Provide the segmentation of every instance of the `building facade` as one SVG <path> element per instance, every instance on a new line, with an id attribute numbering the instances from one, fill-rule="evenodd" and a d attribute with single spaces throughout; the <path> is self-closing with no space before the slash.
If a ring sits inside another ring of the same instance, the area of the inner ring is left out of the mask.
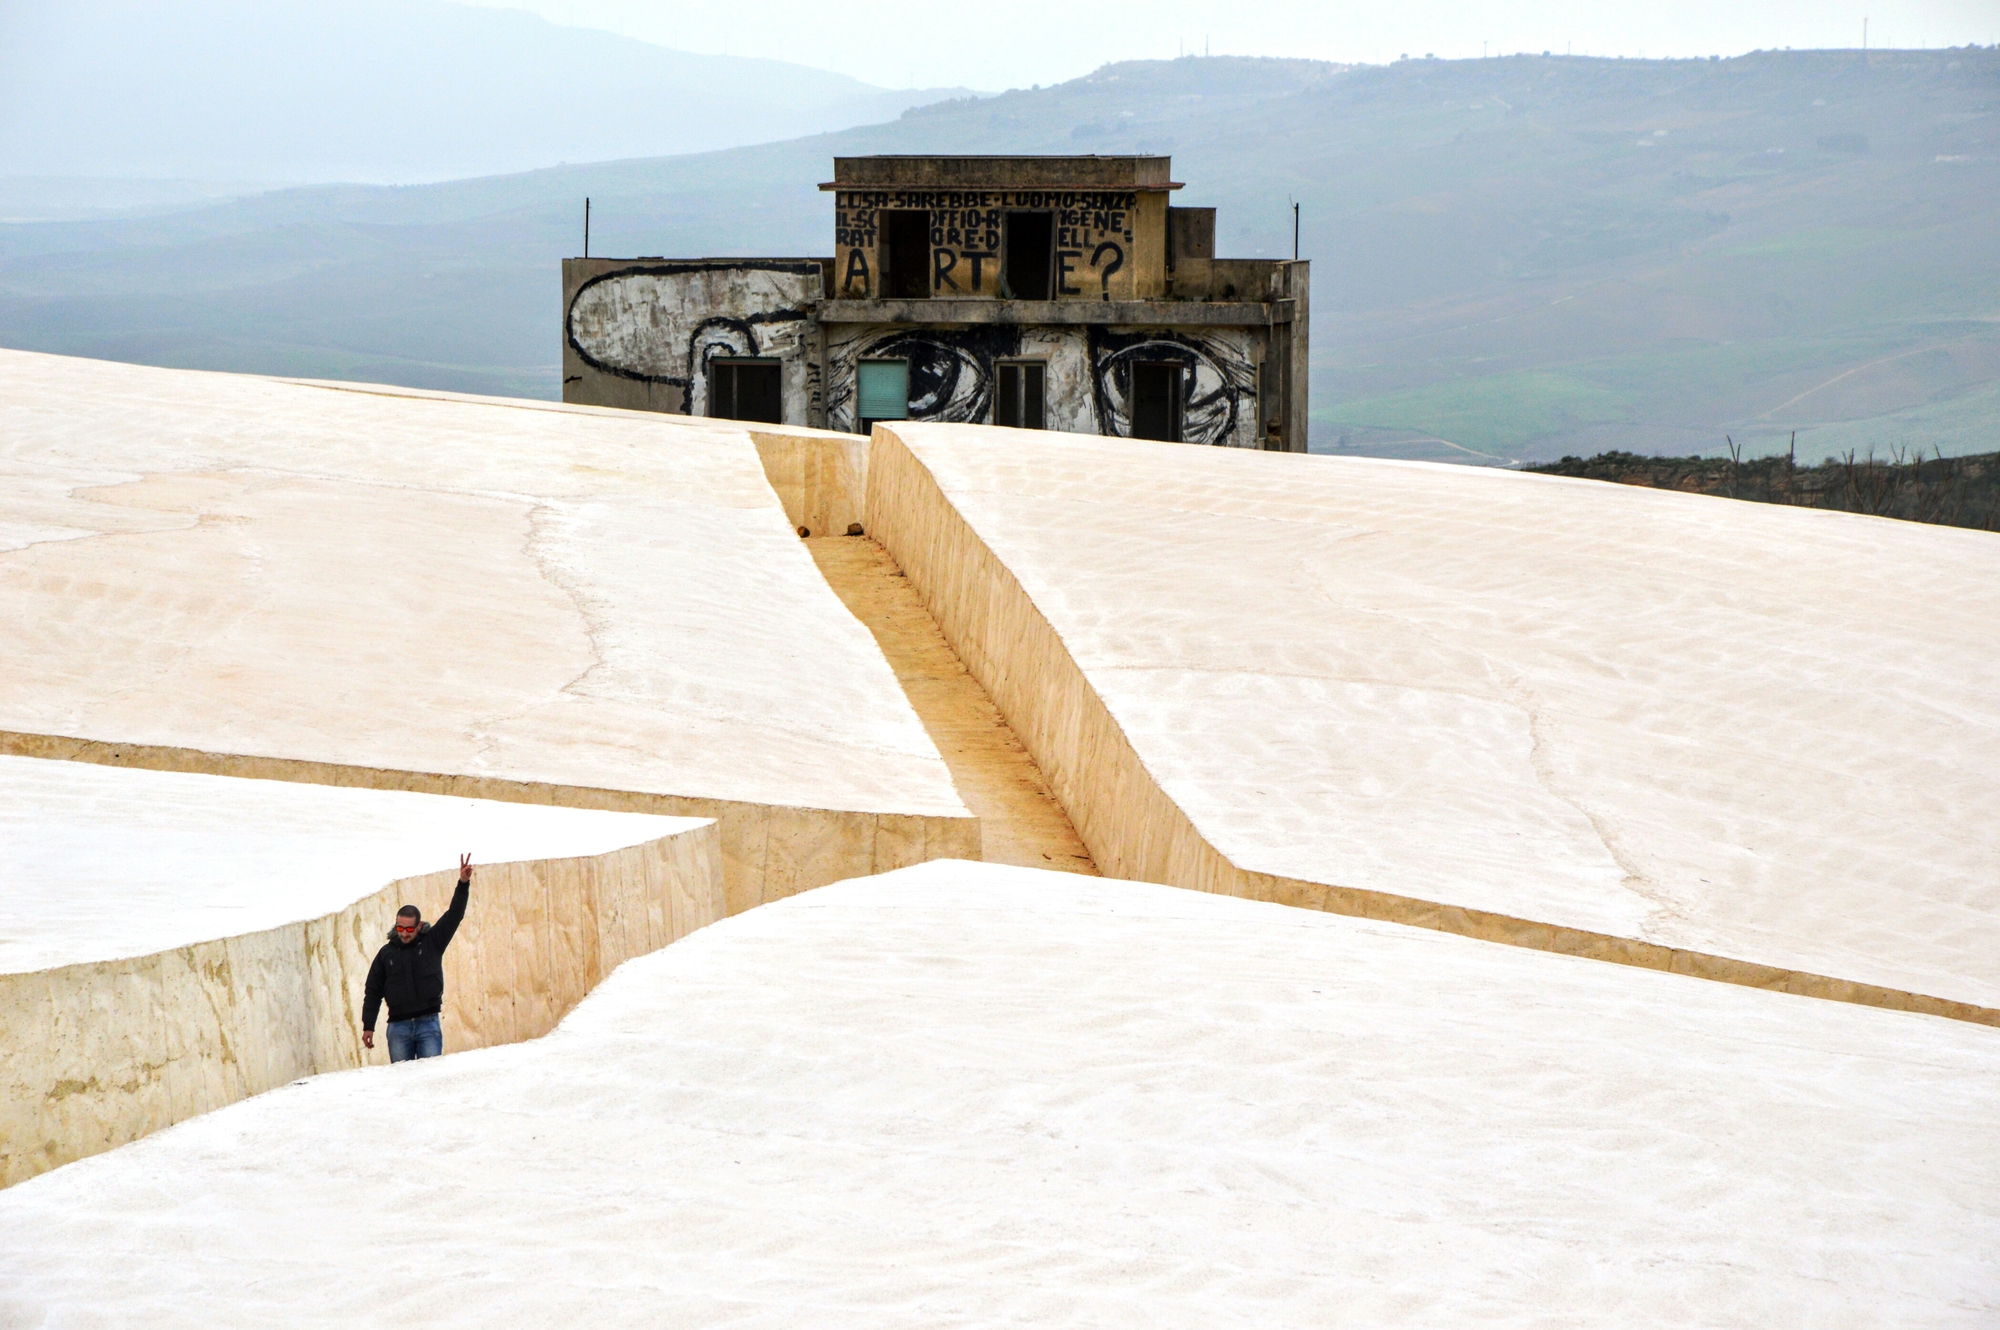
<path id="1" fill-rule="evenodd" d="M 1304 452 L 1306 447 L 1309 268 L 1305 262 L 1214 257 L 1215 209 L 1174 207 L 1169 157 L 868 157 L 835 159 L 832 257 L 785 259 L 568 259 L 563 264 L 564 401 L 861 431 L 883 418 L 979 423 Z"/>

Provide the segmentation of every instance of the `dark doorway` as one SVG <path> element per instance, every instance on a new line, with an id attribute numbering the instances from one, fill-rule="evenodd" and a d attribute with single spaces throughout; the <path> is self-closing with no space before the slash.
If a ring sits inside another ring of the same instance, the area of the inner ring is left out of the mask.
<path id="1" fill-rule="evenodd" d="M 930 241 L 929 213 L 921 210 L 884 210 L 880 215 L 881 254 L 879 260 L 883 281 L 882 297 L 892 299 L 918 299 L 930 296 Z"/>
<path id="2" fill-rule="evenodd" d="M 778 361 L 717 357 L 709 362 L 709 417 L 782 424 L 782 396 L 781 365 Z"/>
<path id="3" fill-rule="evenodd" d="M 994 423 L 999 426 L 1033 429 L 1045 429 L 1045 365 L 1040 362 L 1002 362 L 997 367 L 997 392 Z"/>
<path id="4" fill-rule="evenodd" d="M 1182 431 L 1182 368 L 1176 364 L 1139 362 L 1131 366 L 1130 424 L 1132 438 L 1180 442 Z"/>
<path id="5" fill-rule="evenodd" d="M 1003 278 L 1007 293 L 1014 299 L 1044 301 L 1053 299 L 1053 213 L 1044 211 L 1017 211 L 1007 213 Z"/>

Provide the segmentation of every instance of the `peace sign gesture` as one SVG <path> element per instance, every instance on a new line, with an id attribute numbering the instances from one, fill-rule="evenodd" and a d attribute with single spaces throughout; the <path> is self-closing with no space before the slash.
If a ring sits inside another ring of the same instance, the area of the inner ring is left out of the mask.
<path id="1" fill-rule="evenodd" d="M 460 855 L 459 870 L 459 882 L 464 883 L 469 883 L 472 873 L 471 857 L 469 853 L 464 853 Z"/>

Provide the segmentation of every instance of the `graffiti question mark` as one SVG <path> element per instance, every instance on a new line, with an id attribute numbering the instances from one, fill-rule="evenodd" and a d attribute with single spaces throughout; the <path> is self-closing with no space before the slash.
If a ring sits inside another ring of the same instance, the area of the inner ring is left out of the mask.
<path id="1" fill-rule="evenodd" d="M 1108 299 L 1108 284 L 1112 275 L 1122 268 L 1124 256 L 1121 246 L 1114 242 L 1107 241 L 1100 244 L 1092 253 L 1091 264 L 1093 268 L 1097 266 L 1107 250 L 1112 252 L 1114 257 L 1111 263 L 1100 270 L 1101 287 L 1104 295 Z"/>

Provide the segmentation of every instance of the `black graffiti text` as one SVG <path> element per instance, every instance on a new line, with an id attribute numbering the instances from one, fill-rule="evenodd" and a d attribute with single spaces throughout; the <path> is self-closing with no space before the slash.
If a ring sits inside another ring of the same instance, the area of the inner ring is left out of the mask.
<path id="1" fill-rule="evenodd" d="M 1110 277 L 1124 266 L 1124 251 L 1120 245 L 1113 241 L 1105 241 L 1097 246 L 1091 254 L 1090 265 L 1099 272 L 1102 292 L 1108 297 L 1108 288 Z M 1103 262 L 1108 253 L 1111 257 L 1108 265 Z"/>
<path id="2" fill-rule="evenodd" d="M 1078 272 L 1070 261 L 1083 258 L 1083 251 L 1076 249 L 1058 249 L 1056 254 L 1057 262 L 1058 295 L 1072 296 L 1083 294 L 1081 288 L 1070 285 L 1070 278 Z"/>
<path id="3" fill-rule="evenodd" d="M 986 263 L 998 261 L 998 253 L 972 250 L 962 251 L 941 248 L 933 250 L 933 273 L 932 288 L 934 292 L 971 290 L 975 293 L 984 289 Z M 962 262 L 970 267 L 968 285 L 962 285 L 954 275 Z"/>
<path id="4" fill-rule="evenodd" d="M 988 251 L 997 250 L 1000 242 L 1000 211 L 976 209 L 972 210 L 938 210 L 931 213 L 931 243 L 935 246 L 947 246 L 955 249 L 982 248 Z"/>
<path id="5" fill-rule="evenodd" d="M 842 285 L 842 294 L 846 297 L 867 298 L 870 293 L 870 272 L 865 249 L 857 247 L 849 250 L 848 259 Z"/>
<path id="6" fill-rule="evenodd" d="M 835 242 L 837 246 L 873 247 L 876 243 L 877 219 L 873 208 L 847 208 L 836 208 L 835 224 L 836 230 Z"/>
<path id="7" fill-rule="evenodd" d="M 880 209 L 939 211 L 1072 210 L 1106 214 L 1119 213 L 1128 215 L 1137 205 L 1137 193 L 1126 191 L 1024 190 L 964 190 L 956 191 L 836 191 L 836 211 L 852 211 L 858 220 L 862 213 Z M 872 218 L 865 223 L 856 220 L 855 225 L 874 226 Z M 1123 229 L 1103 225 L 1097 229 Z"/>

